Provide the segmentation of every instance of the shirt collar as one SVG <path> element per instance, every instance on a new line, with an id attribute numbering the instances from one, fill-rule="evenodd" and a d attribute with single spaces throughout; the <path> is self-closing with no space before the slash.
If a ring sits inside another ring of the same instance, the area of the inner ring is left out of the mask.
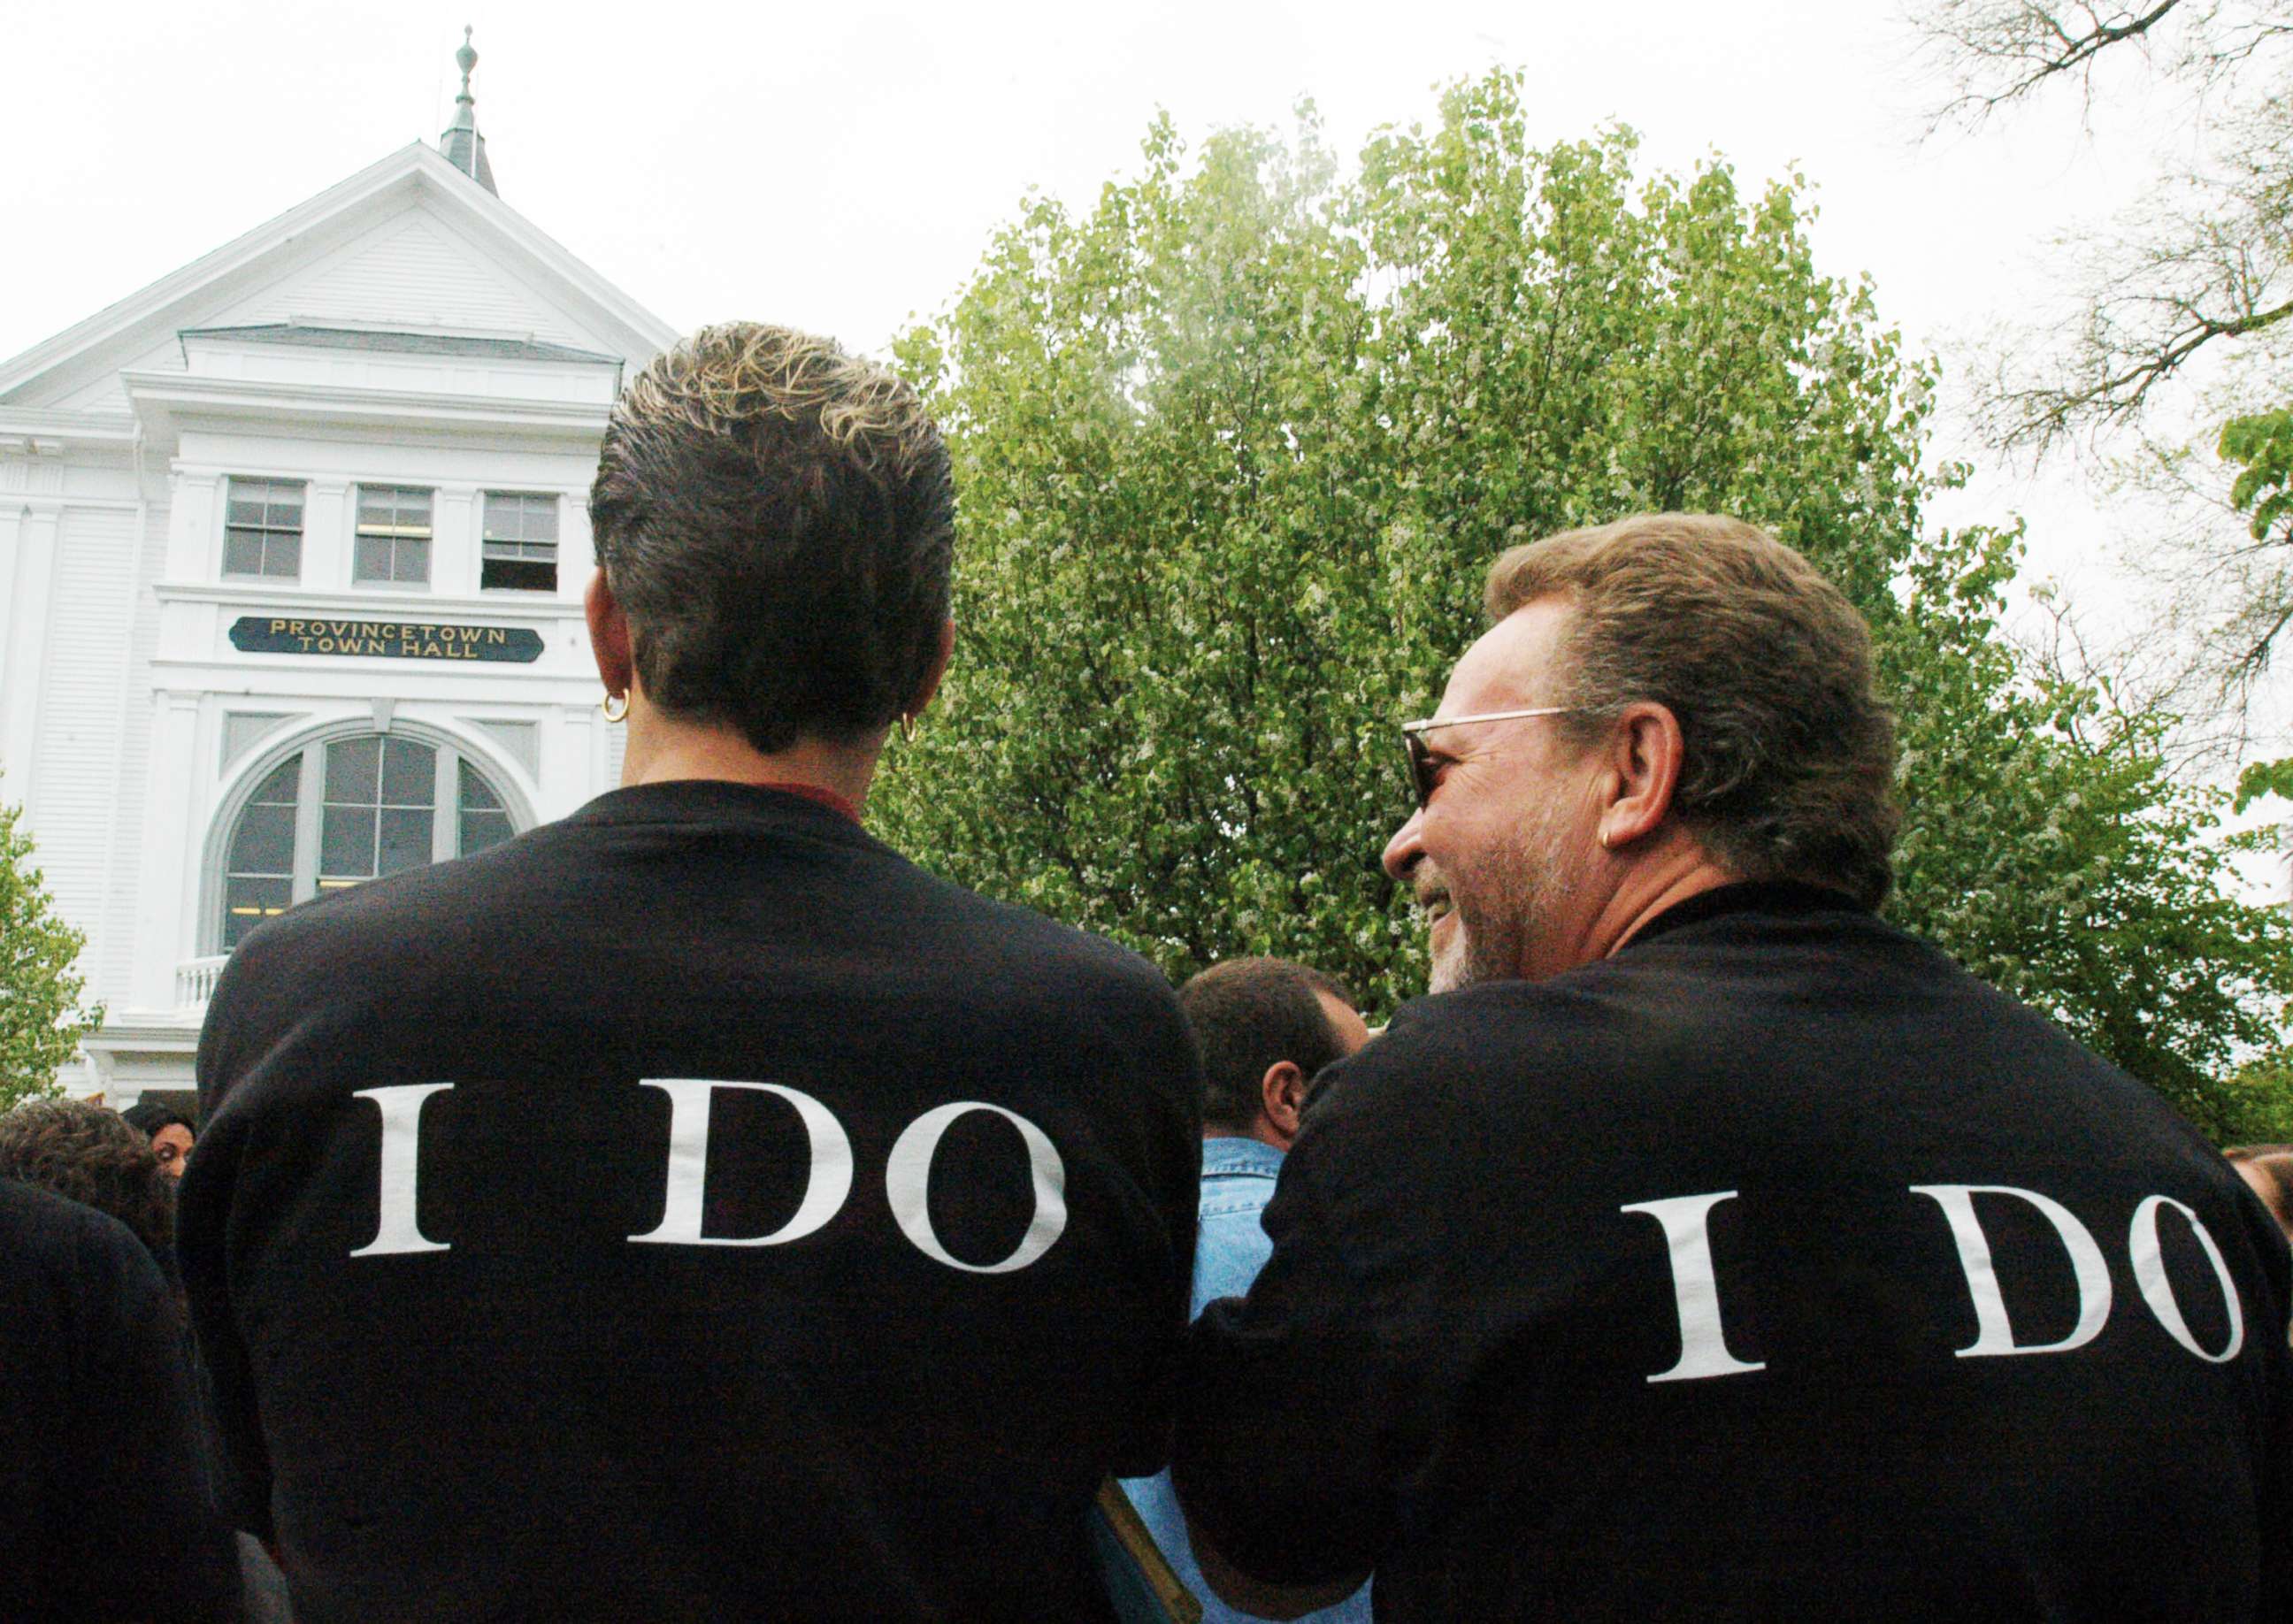
<path id="1" fill-rule="evenodd" d="M 1256 1138 L 1237 1135 L 1206 1138 L 1203 1143 L 1202 1173 L 1205 1177 L 1216 1175 L 1256 1174 L 1271 1176 L 1278 1172 L 1285 1152 Z"/>
<path id="2" fill-rule="evenodd" d="M 1762 881 L 1730 883 L 1695 894 L 1672 906 L 1641 926 L 1618 951 L 1626 951 L 1682 927 L 1733 913 L 1752 912 L 1793 916 L 1842 911 L 1869 916 L 1871 911 L 1843 892 L 1795 881 Z"/>
<path id="3" fill-rule="evenodd" d="M 862 822 L 860 809 L 846 796 L 822 786 L 795 781 L 773 781 L 756 786 L 762 789 L 797 796 L 827 808 L 856 825 Z"/>
<path id="4" fill-rule="evenodd" d="M 789 817 L 847 828 L 864 841 L 856 809 L 840 796 L 814 786 L 786 782 L 764 785 L 722 780 L 676 780 L 614 788 L 598 795 L 566 819 L 570 822 L 624 823 Z"/>

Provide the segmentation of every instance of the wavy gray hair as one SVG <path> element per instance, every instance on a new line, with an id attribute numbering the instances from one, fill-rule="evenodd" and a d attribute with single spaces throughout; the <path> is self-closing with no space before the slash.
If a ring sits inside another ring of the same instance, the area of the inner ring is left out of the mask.
<path id="1" fill-rule="evenodd" d="M 1673 803 L 1678 816 L 1716 860 L 1746 879 L 1792 879 L 1834 888 L 1876 908 L 1892 885 L 1892 854 L 1900 816 L 1893 796 L 1895 747 L 1892 713 L 1874 692 L 1869 631 L 1860 613 L 1802 555 L 1751 524 L 1722 516 L 1658 513 L 1567 532 L 1509 550 L 1489 570 L 1484 602 L 1493 622 L 1546 596 L 1562 596 L 1575 610 L 1562 641 L 1564 702 L 1577 709 L 1560 724 L 1585 742 L 1635 700 L 1667 707 L 1681 726 L 1686 755 Z"/>

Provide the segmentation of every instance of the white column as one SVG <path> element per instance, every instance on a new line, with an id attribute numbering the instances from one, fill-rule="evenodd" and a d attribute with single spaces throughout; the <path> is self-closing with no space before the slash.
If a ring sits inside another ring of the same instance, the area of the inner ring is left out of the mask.
<path id="1" fill-rule="evenodd" d="M 558 582 L 558 597 L 576 602 L 582 601 L 590 574 L 596 567 L 595 542 L 587 504 L 587 491 L 565 492 L 560 505 L 560 531 Z"/>
<path id="2" fill-rule="evenodd" d="M 198 955 L 198 903 L 202 878 L 199 869 L 208 831 L 196 812 L 207 797 L 198 791 L 213 775 L 200 771 L 199 751 L 201 695 L 162 689 L 155 691 L 150 765 L 146 780 L 134 967 L 129 998 L 139 1009 L 167 1009 L 175 1006 L 175 974 L 180 961 Z"/>
<path id="3" fill-rule="evenodd" d="M 431 590 L 441 595 L 464 597 L 474 595 L 480 587 L 478 494 L 474 486 L 441 486 L 433 499 Z"/>
<path id="4" fill-rule="evenodd" d="M 312 480 L 305 489 L 301 585 L 313 590 L 336 590 L 349 586 L 352 574 L 352 538 L 355 525 L 354 496 L 350 481 L 339 480 Z"/>
<path id="5" fill-rule="evenodd" d="M 0 768 L 5 768 L 5 797 L 32 810 L 38 790 L 35 772 L 40 699 L 45 683 L 47 640 L 52 621 L 60 504 L 36 500 L 28 505 L 20 526 L 9 595 L 13 629 L 8 639 L 8 663 L 0 677 Z"/>
<path id="6" fill-rule="evenodd" d="M 557 707 L 544 725 L 541 744 L 540 803 L 536 812 L 545 820 L 563 817 L 612 785 L 604 782 L 604 746 L 602 715 L 593 707 Z"/>
<path id="7" fill-rule="evenodd" d="M 85 1079 L 93 1097 L 114 1111 L 122 1111 L 132 1108 L 140 1099 L 142 1089 L 138 1084 L 122 1085 L 116 1077 L 109 1051 L 99 1048 L 86 1048 L 85 1053 Z"/>
<path id="8" fill-rule="evenodd" d="M 165 578 L 176 582 L 212 581 L 220 575 L 222 554 L 221 476 L 212 471 L 188 469 L 177 462 L 171 470 L 170 487 L 169 537 Z"/>

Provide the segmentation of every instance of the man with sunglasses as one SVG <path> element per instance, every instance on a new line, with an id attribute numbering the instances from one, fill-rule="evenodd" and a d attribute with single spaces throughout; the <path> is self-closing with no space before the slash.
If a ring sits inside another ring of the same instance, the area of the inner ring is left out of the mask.
<path id="1" fill-rule="evenodd" d="M 2289 1608 L 2288 1254 L 2266 1213 L 2205 1142 L 2143 1087 L 1876 915 L 1892 881 L 1893 740 L 1860 615 L 1798 554 L 1734 520 L 1662 514 L 1560 536 L 1507 553 L 1488 578 L 1489 631 L 1459 660 L 1436 716 L 1404 727 L 1416 805 L 1384 856 L 1430 918 L 1434 997 L 1403 1007 L 1381 1041 L 1325 1075 L 1263 1219 L 1274 1252 L 1247 1297 L 1212 1304 L 1193 1329 L 1173 1471 L 1204 1573 L 1236 1605 L 1283 1618 L 1342 1593 L 1373 1568 L 1379 1619 L 1816 1617 L 2248 1618 Z"/>

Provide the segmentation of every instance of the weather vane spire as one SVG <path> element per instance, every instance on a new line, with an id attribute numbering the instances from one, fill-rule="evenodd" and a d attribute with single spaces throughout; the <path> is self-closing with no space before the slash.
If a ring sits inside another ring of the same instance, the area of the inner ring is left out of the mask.
<path id="1" fill-rule="evenodd" d="M 466 106 L 474 106 L 470 84 L 470 76 L 479 58 L 472 44 L 473 26 L 466 24 L 464 42 L 456 53 L 456 60 L 461 71 L 462 80 L 458 103 Z"/>
<path id="2" fill-rule="evenodd" d="M 479 58 L 471 42 L 472 27 L 466 24 L 464 41 L 454 56 L 463 76 L 453 121 L 441 137 L 438 148 L 446 159 L 490 192 L 498 193 L 486 154 L 484 139 L 476 127 L 471 76 Z"/>

